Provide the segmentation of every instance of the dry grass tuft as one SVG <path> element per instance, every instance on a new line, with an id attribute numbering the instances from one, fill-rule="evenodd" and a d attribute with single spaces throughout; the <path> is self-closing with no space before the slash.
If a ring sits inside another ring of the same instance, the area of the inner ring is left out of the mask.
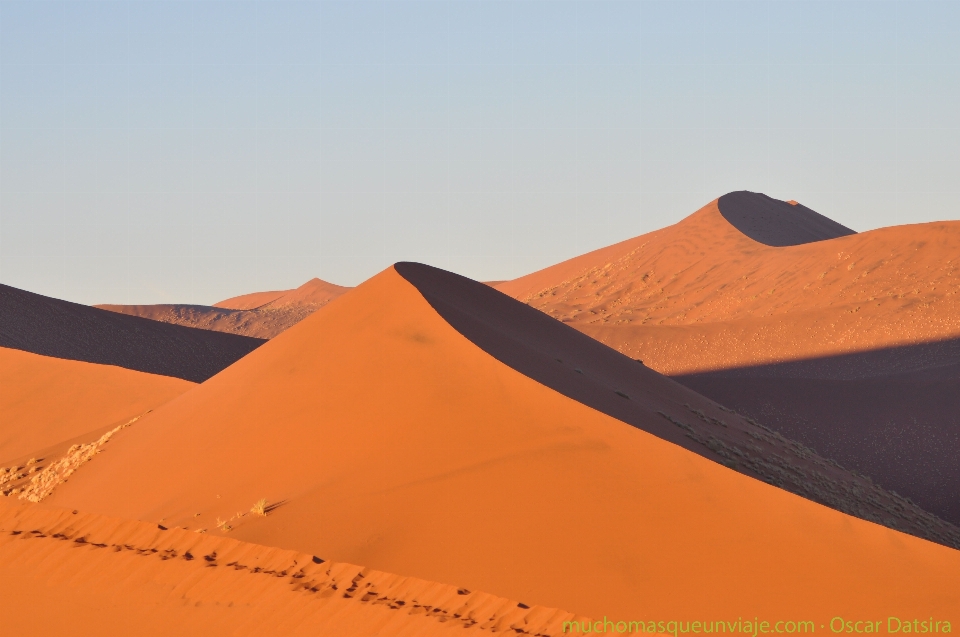
<path id="1" fill-rule="evenodd" d="M 257 515 L 264 517 L 267 515 L 267 500 L 264 498 L 262 498 L 256 502 L 251 509 L 251 512 Z"/>

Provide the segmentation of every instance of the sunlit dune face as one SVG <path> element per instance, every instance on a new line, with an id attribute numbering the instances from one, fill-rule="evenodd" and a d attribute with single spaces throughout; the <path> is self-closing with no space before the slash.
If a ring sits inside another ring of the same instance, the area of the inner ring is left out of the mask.
<path id="1" fill-rule="evenodd" d="M 942 339 L 960 334 L 960 273 L 955 256 L 960 248 L 960 222 L 945 222 L 888 228 L 802 245 L 774 248 L 750 240 L 724 220 L 713 202 L 677 225 L 574 260 L 564 273 L 559 266 L 498 286 L 503 291 L 559 319 L 581 328 L 665 373 L 684 373 Z M 656 331 L 661 325 L 675 329 Z"/>
<path id="2" fill-rule="evenodd" d="M 957 552 L 844 514 L 742 474 L 562 394 L 500 361 L 443 319 L 419 291 L 391 267 L 270 342 L 219 375 L 116 434 L 107 452 L 90 461 L 41 504 L 174 525 L 203 536 L 224 536 L 455 585 L 586 615 L 637 614 L 652 606 L 671 614 L 689 608 L 690 599 L 702 600 L 703 611 L 715 614 L 745 598 L 768 612 L 786 612 L 799 604 L 824 609 L 851 589 L 859 592 L 849 607 L 865 613 L 895 602 L 902 608 L 948 607 L 956 596 L 938 583 L 959 567 Z M 646 385 L 608 388 L 607 399 L 635 403 L 639 417 L 665 423 L 684 433 L 699 411 L 718 430 L 736 416 L 645 368 Z M 756 584 L 756 572 L 790 572 L 792 576 Z M 571 378 L 593 373 L 587 365 L 563 370 Z M 509 333 L 511 326 L 491 319 L 484 329 Z M 255 506 L 262 500 L 279 505 L 269 512 Z M 759 432 L 750 444 L 766 444 Z"/>
<path id="3" fill-rule="evenodd" d="M 941 222 L 885 228 L 852 235 L 804 211 L 785 229 L 771 226 L 800 206 L 785 201 L 752 220 L 741 215 L 739 221 L 783 240 L 792 227 L 815 240 L 776 248 L 750 238 L 725 217 L 715 201 L 674 226 L 617 244 L 498 286 L 502 290 L 723 404 L 749 416 L 914 500 L 943 519 L 960 525 L 960 471 L 956 463 L 956 381 L 960 364 L 960 269 L 960 222 Z M 831 232 L 840 236 L 815 239 Z"/>
<path id="4" fill-rule="evenodd" d="M 49 357 L 13 349 L 0 347 L 0 466 L 9 466 L 25 462 L 31 457 L 42 457 L 57 452 L 84 437 L 99 437 L 102 429 L 114 426 L 117 422 L 131 418 L 168 401 L 195 386 L 192 382 L 170 377 L 144 373 L 117 367 Z"/>

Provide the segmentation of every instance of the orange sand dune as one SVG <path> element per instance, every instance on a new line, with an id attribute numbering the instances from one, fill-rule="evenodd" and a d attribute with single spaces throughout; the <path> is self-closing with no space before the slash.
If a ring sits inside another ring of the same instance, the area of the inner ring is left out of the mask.
<path id="1" fill-rule="evenodd" d="M 56 445 L 71 444 L 77 437 L 97 431 L 122 420 L 127 420 L 161 404 L 193 387 L 194 383 L 171 377 L 143 373 L 113 366 L 59 359 L 6 348 L 0 348 L 0 465 L 5 466 Z"/>
<path id="2" fill-rule="evenodd" d="M 254 293 L 219 302 L 213 306 L 174 304 L 142 305 L 99 305 L 95 307 L 110 311 L 178 325 L 265 339 L 271 338 L 299 322 L 349 289 L 314 278 L 298 288 L 285 291 Z"/>
<path id="3" fill-rule="evenodd" d="M 960 523 L 960 465 L 956 463 L 960 414 L 952 408 L 960 379 L 954 371 L 960 363 L 960 269 L 960 222 L 952 221 L 892 227 L 856 234 L 809 210 L 753 193 L 730 193 L 673 226 L 611 246 L 498 286 L 501 290 L 573 326 L 596 339 L 793 438 L 905 495 L 954 524 Z"/>
<path id="4" fill-rule="evenodd" d="M 318 278 L 314 278 L 297 288 L 286 292 L 268 303 L 267 307 L 277 308 L 292 305 L 311 305 L 321 307 L 348 291 L 350 288 L 337 285 L 324 281 Z M 223 306 L 228 301 L 224 301 L 217 305 Z"/>
<path id="5" fill-rule="evenodd" d="M 201 382 L 225 368 L 260 345 L 263 340 L 230 334 L 222 334 L 128 316 L 48 297 L 0 284 L 0 347 L 12 348 L 47 356 L 122 367 L 129 369 Z"/>
<path id="6" fill-rule="evenodd" d="M 237 310 L 250 310 L 267 304 L 295 290 L 282 290 L 278 291 L 274 291 L 256 292 L 230 298 L 213 304 L 212 307 Z"/>
<path id="7" fill-rule="evenodd" d="M 643 326 L 699 326 L 743 319 L 776 325 L 799 312 L 802 329 L 839 326 L 832 342 L 802 340 L 769 354 L 767 342 L 751 351 L 740 351 L 721 361 L 716 354 L 709 364 L 724 368 L 766 362 L 771 358 L 824 355 L 937 339 L 960 334 L 960 268 L 955 255 L 960 246 L 960 222 L 942 222 L 892 227 L 789 247 L 770 247 L 752 240 L 723 218 L 716 201 L 675 225 L 579 257 L 498 286 L 499 290 L 576 326 L 632 329 Z M 649 358 L 653 368 L 671 373 L 704 368 L 696 351 L 671 353 Z"/>
<path id="8" fill-rule="evenodd" d="M 314 277 L 300 287 L 290 290 L 252 293 L 228 299 L 215 303 L 213 307 L 228 309 L 243 310 L 255 309 L 267 305 L 274 307 L 280 307 L 293 304 L 302 304 L 322 306 L 346 292 L 349 288 L 330 283 Z"/>
<path id="9" fill-rule="evenodd" d="M 762 194 L 745 191 L 730 192 L 718 200 L 718 208 L 721 215 L 733 226 L 742 233 L 757 242 L 770 246 L 781 247 L 798 245 L 831 239 L 854 234 L 854 231 L 792 200 L 785 203 Z"/>
<path id="10" fill-rule="evenodd" d="M 446 291 L 410 265 L 405 276 L 420 275 L 420 290 L 394 268 L 381 273 L 207 382 L 173 400 L 114 437 L 107 452 L 92 460 L 41 504 L 182 527 L 218 534 L 462 587 L 594 617 L 638 618 L 736 614 L 790 617 L 802 612 L 824 622 L 839 612 L 859 617 L 894 612 L 907 616 L 951 615 L 960 610 L 960 553 L 832 510 L 739 473 L 643 430 L 699 412 L 719 431 L 741 427 L 741 420 L 677 384 L 618 356 L 639 371 L 636 383 L 605 394 L 632 405 L 635 427 L 560 393 L 578 391 L 570 378 L 583 378 L 583 395 L 600 391 L 604 370 L 589 366 L 614 353 L 596 344 L 582 368 L 543 368 L 535 341 L 514 360 L 504 343 L 525 331 L 508 319 L 483 318 L 461 299 L 465 288 Z M 560 325 L 575 343 L 573 365 L 591 341 Z M 260 497 L 276 505 L 265 518 L 249 512 Z M 553 389 L 516 370 L 528 365 L 560 389 Z M 468 338 L 441 317 L 438 310 L 472 336 Z M 600 396 L 598 409 L 615 409 Z M 769 444 L 757 434 L 755 445 Z"/>
<path id="11" fill-rule="evenodd" d="M 158 525 L 107 518 L 84 513 L 0 504 L 0 606 L 5 634 L 136 635 L 208 635 L 212 634 L 288 636 L 349 635 L 409 636 L 510 634 L 547 636 L 562 635 L 564 621 L 584 621 L 570 613 L 542 607 L 522 608 L 517 602 L 474 591 L 380 572 L 348 564 L 325 562 L 311 555 L 174 529 L 162 530 Z"/>

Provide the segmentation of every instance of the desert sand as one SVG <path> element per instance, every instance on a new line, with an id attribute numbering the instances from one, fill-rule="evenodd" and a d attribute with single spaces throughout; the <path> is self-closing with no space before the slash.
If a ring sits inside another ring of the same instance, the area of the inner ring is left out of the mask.
<path id="1" fill-rule="evenodd" d="M 223 334 L 129 316 L 48 297 L 0 284 L 0 347 L 16 349 L 46 356 L 121 367 L 201 383 L 264 343 L 261 339 L 229 334 Z"/>
<path id="2" fill-rule="evenodd" d="M 706 395 L 876 480 L 955 524 L 960 523 L 960 467 L 955 460 L 958 450 L 957 369 L 960 359 L 957 252 L 960 247 L 960 221 L 890 227 L 857 234 L 800 205 L 791 205 L 754 193 L 730 193 L 670 227 L 611 246 L 503 284 L 498 288 Z"/>
<path id="3" fill-rule="evenodd" d="M 829 619 L 841 599 L 845 613 L 941 614 L 960 609 L 960 552 L 840 512 L 765 483 L 648 432 L 666 423 L 684 430 L 700 411 L 704 428 L 728 429 L 750 425 L 691 391 L 621 356 L 616 359 L 641 371 L 630 385 L 607 386 L 606 398 L 591 399 L 608 380 L 601 354 L 588 355 L 584 338 L 560 324 L 574 344 L 549 334 L 512 358 L 502 342 L 531 337 L 516 316 L 478 312 L 459 277 L 412 264 L 400 264 L 365 282 L 201 385 L 164 404 L 114 436 L 105 449 L 37 506 L 52 511 L 74 510 L 188 532 L 214 546 L 221 536 L 416 578 L 591 617 L 664 614 L 748 612 L 773 615 L 806 612 Z M 544 370 L 548 352 L 568 356 L 575 369 L 553 361 L 573 383 Z M 612 399 L 633 403 L 632 424 L 610 415 Z M 261 497 L 269 503 L 266 517 L 250 511 Z M 756 446 L 773 444 L 758 435 Z"/>
<path id="4" fill-rule="evenodd" d="M 40 458 L 61 452 L 82 437 L 97 437 L 102 429 L 144 413 L 190 389 L 195 384 L 181 379 L 134 371 L 118 367 L 49 357 L 0 347 L 0 466 L 23 464 L 31 457 Z"/>
<path id="5" fill-rule="evenodd" d="M 127 520 L 113 519 L 74 511 L 43 509 L 0 502 L 0 609 L 4 609 L 4 630 L 15 634 L 128 635 L 149 636 L 229 634 L 282 636 L 351 635 L 407 636 L 512 634 L 525 635 L 561 635 L 564 621 L 585 619 L 557 609 L 521 606 L 517 602 L 476 591 L 381 572 L 349 564 L 325 562 L 315 556 Z"/>
<path id="6" fill-rule="evenodd" d="M 960 275 L 951 257 L 960 240 L 960 222 L 943 222 L 893 227 L 786 247 L 771 247 L 752 240 L 722 216 L 716 200 L 675 225 L 605 248 L 497 286 L 501 291 L 530 304 L 563 321 L 591 327 L 595 334 L 602 327 L 606 341 L 619 329 L 623 343 L 644 337 L 642 327 L 683 326 L 690 334 L 709 324 L 710 338 L 699 338 L 693 350 L 650 351 L 650 365 L 669 374 L 737 367 L 934 341 L 960 335 L 959 306 L 955 291 Z M 755 349 L 748 346 L 737 332 L 740 319 L 756 322 L 748 331 L 762 337 L 776 331 Z"/>
<path id="7" fill-rule="evenodd" d="M 261 339 L 269 339 L 302 320 L 349 289 L 314 278 L 298 288 L 291 290 L 253 293 L 221 301 L 210 306 L 178 304 L 134 305 L 99 305 L 95 307 L 115 312 L 183 326 L 241 335 Z"/>
<path id="8" fill-rule="evenodd" d="M 279 291 L 274 291 L 254 292 L 223 300 L 213 304 L 212 307 L 237 310 L 248 310 L 263 306 L 294 290 L 281 290 Z"/>

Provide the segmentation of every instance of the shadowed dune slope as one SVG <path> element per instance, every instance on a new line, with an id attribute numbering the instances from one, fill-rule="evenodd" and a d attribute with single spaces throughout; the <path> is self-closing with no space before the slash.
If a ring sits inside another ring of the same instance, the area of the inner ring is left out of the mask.
<path id="1" fill-rule="evenodd" d="M 399 263 L 394 267 L 423 294 L 440 315 L 462 334 L 502 362 L 566 396 L 694 452 L 828 506 L 956 547 L 960 546 L 950 536 L 934 536 L 922 531 L 923 524 L 907 526 L 897 523 L 899 504 L 872 510 L 865 508 L 873 496 L 854 502 L 838 495 L 862 490 L 866 486 L 836 466 L 828 467 L 822 459 L 792 446 L 792 441 L 772 438 L 765 431 L 703 403 L 701 396 L 686 394 L 657 373 L 557 321 L 498 292 L 458 275 L 415 263 Z M 650 405 L 671 403 L 685 406 L 680 416 L 696 416 L 695 426 L 656 409 L 659 419 L 650 420 Z M 785 475 L 802 475 L 810 473 L 815 476 L 810 482 L 785 479 Z M 814 483 L 836 481 L 835 490 L 824 491 Z M 891 498 L 870 486 L 870 492 L 886 502 Z M 765 445 L 757 448 L 751 443 L 763 436 Z M 703 409 L 711 414 L 702 418 Z"/>
<path id="2" fill-rule="evenodd" d="M 122 367 L 134 370 L 202 382 L 258 347 L 263 340 L 228 334 L 222 334 L 133 317 L 39 295 L 0 284 L 0 347 L 6 347 L 54 357 Z"/>
<path id="3" fill-rule="evenodd" d="M 516 634 L 549 637 L 563 635 L 563 621 L 585 619 L 556 609 L 518 606 L 518 601 L 347 564 L 325 562 L 311 555 L 198 534 L 178 529 L 161 529 L 158 525 L 61 510 L 0 504 L 0 604 L 5 634 L 104 636 L 195 636 L 215 634 L 288 637 L 326 635 L 357 636 L 417 636 Z"/>
<path id="4" fill-rule="evenodd" d="M 819 358 L 678 376 L 676 380 L 753 418 L 847 466 L 871 477 L 884 487 L 911 498 L 922 507 L 955 524 L 960 524 L 960 465 L 956 460 L 960 450 L 960 339 Z"/>
<path id="5" fill-rule="evenodd" d="M 269 339 L 294 325 L 339 296 L 348 289 L 315 278 L 296 289 L 287 291 L 255 293 L 222 301 L 212 306 L 173 304 L 141 305 L 99 305 L 95 307 L 115 312 L 183 326 L 223 332 L 264 339 Z"/>
<path id="6" fill-rule="evenodd" d="M 101 429 L 121 420 L 127 420 L 161 404 L 193 387 L 193 383 L 173 377 L 148 374 L 113 366 L 47 357 L 14 349 L 0 348 L 0 467 L 62 443 L 68 443 L 80 436 Z"/>
<path id="7" fill-rule="evenodd" d="M 954 523 L 960 523 L 960 476 L 956 467 L 958 421 L 950 405 L 960 387 L 950 369 L 959 364 L 960 300 L 960 222 L 940 222 L 892 227 L 831 238 L 830 224 L 812 216 L 826 230 L 807 232 L 808 243 L 776 248 L 754 241 L 725 217 L 734 217 L 730 203 L 743 199 L 780 210 L 800 208 L 751 193 L 729 193 L 675 225 L 565 262 L 496 287 L 619 351 L 673 377 L 776 430 L 868 475 Z M 880 391 L 898 398 L 898 407 L 878 412 Z M 780 232 L 802 234 L 783 220 L 790 216 L 778 214 Z M 902 440 L 905 448 L 878 444 L 880 440 Z M 871 419 L 855 425 L 851 419 L 858 411 Z M 909 376 L 923 372 L 920 385 Z M 802 213 L 801 222 L 816 213 Z"/>
<path id="8" fill-rule="evenodd" d="M 467 588 L 591 616 L 724 612 L 745 606 L 761 614 L 834 613 L 839 599 L 848 613 L 880 612 L 895 605 L 903 613 L 946 613 L 960 608 L 960 552 L 837 512 L 727 468 L 559 393 L 497 359 L 452 327 L 410 282 L 391 267 L 273 340 L 210 381 L 177 398 L 114 437 L 110 450 L 90 462 L 40 506 L 57 506 L 208 531 L 210 537 L 229 526 L 231 537 Z M 677 384 L 644 370 L 641 381 L 657 385 L 652 392 L 640 386 L 623 388 L 643 410 L 642 423 L 699 421 L 691 414 L 734 417 Z M 259 497 L 278 505 L 265 517 L 246 513 Z M 439 306 L 442 288 L 417 280 Z M 445 300 L 456 309 L 472 311 L 452 294 Z M 585 355 L 583 377 L 593 361 Z M 528 355 L 538 359 L 540 343 Z"/>
<path id="9" fill-rule="evenodd" d="M 745 235 L 756 241 L 765 245 L 778 247 L 791 246 L 832 239 L 857 233 L 852 230 L 800 204 L 777 200 L 763 194 L 746 191 L 735 191 L 720 197 L 718 201 L 718 210 L 727 221 Z"/>

